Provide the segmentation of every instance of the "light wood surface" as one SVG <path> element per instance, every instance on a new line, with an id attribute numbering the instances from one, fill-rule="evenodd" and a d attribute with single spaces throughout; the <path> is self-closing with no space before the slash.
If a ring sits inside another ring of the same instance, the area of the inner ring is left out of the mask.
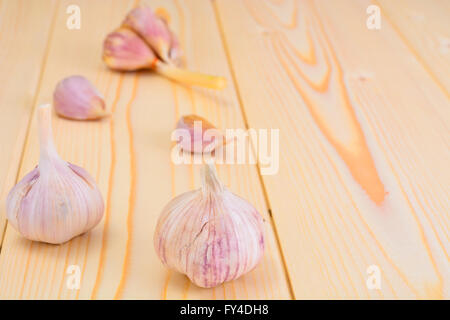
<path id="1" fill-rule="evenodd" d="M 366 29 L 368 1 L 338 0 L 324 1 L 266 0 L 158 0 L 140 1 L 166 10 L 183 47 L 189 69 L 227 77 L 228 87 L 223 91 L 183 87 L 150 72 L 120 73 L 108 70 L 101 60 L 102 40 L 138 1 L 114 0 L 26 1 L 0 0 L 0 78 L 4 84 L 0 90 L 0 143 L 3 154 L 0 160 L 0 237 L 5 228 L 0 255 L 0 299 L 263 299 L 357 298 L 361 299 L 420 298 L 450 298 L 449 248 L 450 116 L 449 78 L 450 54 L 448 48 L 450 6 L 444 1 L 376 1 L 382 10 L 381 30 Z M 249 274 L 214 289 L 199 289 L 184 276 L 166 269 L 157 258 L 152 243 L 153 231 L 160 211 L 173 196 L 200 186 L 199 166 L 172 164 L 170 135 L 179 116 L 191 113 L 203 116 L 220 128 L 280 128 L 280 169 L 276 175 L 261 175 L 255 165 L 218 165 L 219 176 L 230 189 L 252 202 L 266 220 L 268 246 L 262 263 Z M 53 117 L 55 141 L 62 158 L 85 168 L 96 178 L 106 203 L 105 217 L 94 230 L 58 247 L 24 240 L 11 226 L 4 226 L 6 192 L 38 163 L 38 148 L 34 110 L 41 103 L 51 102 L 54 87 L 60 78 L 79 73 L 91 80 L 104 95 L 112 117 L 100 121 L 80 122 Z M 81 30 L 69 30 L 66 26 L 68 4 L 81 6 Z M 66 271 L 70 265 L 81 267 L 81 289 L 68 289 Z M 369 289 L 367 267 L 377 265 L 381 272 L 381 289 Z"/>
<path id="2" fill-rule="evenodd" d="M 268 248 L 263 261 L 255 270 L 240 279 L 209 290 L 199 288 L 191 284 L 187 278 L 164 268 L 154 252 L 152 238 L 157 218 L 164 205 L 175 195 L 200 186 L 198 165 L 174 166 L 170 157 L 172 146 L 170 135 L 179 116 L 188 113 L 196 113 L 208 118 L 220 128 L 245 127 L 232 82 L 212 6 L 198 1 L 153 1 L 152 5 L 156 7 L 163 4 L 170 14 L 173 27 L 180 35 L 189 69 L 227 76 L 230 86 L 223 92 L 184 88 L 149 72 L 121 74 L 107 70 L 100 59 L 102 42 L 105 35 L 119 25 L 125 14 L 133 7 L 134 1 L 113 1 L 105 8 L 104 1 L 78 1 L 83 15 L 81 30 L 68 30 L 65 26 L 67 2 L 60 1 L 48 59 L 53 62 L 46 67 L 36 104 L 50 101 L 54 87 L 58 80 L 70 74 L 82 74 L 93 81 L 105 96 L 108 107 L 113 113 L 112 118 L 96 122 L 77 122 L 54 117 L 54 129 L 57 148 L 64 159 L 84 167 L 96 178 L 106 201 L 106 214 L 101 224 L 89 233 L 60 246 L 35 243 L 25 240 L 12 228 L 7 228 L 0 260 L 0 298 L 121 299 L 272 299 L 287 299 L 291 297 L 270 219 L 255 166 L 221 166 L 218 173 L 230 188 L 253 203 L 266 220 Z M 38 147 L 35 118 L 31 125 L 20 173 L 20 178 L 35 166 L 38 158 Z M 82 280 L 80 290 L 68 290 L 66 270 L 71 265 L 81 266 Z M 97 19 L 101 11 L 104 18 Z"/>
<path id="3" fill-rule="evenodd" d="M 450 281 L 448 253 L 449 183 L 449 129 L 450 111 L 448 97 L 430 74 L 383 16 L 381 30 L 366 29 L 366 9 L 371 3 L 367 1 L 237 1 L 217 0 L 216 6 L 249 126 L 259 128 L 280 128 L 280 174 L 263 178 L 293 290 L 296 298 L 448 298 Z M 366 269 L 371 265 L 378 265 L 382 275 L 382 290 L 368 290 Z M 437 6 L 432 10 L 448 12 L 448 7 L 441 2 L 428 1 L 428 7 Z M 398 5 L 397 15 L 401 16 L 408 6 L 405 0 L 403 6 Z M 449 31 L 448 18 L 442 31 Z M 448 64 L 449 54 L 440 56 Z M 433 61 L 430 55 L 420 59 Z"/>

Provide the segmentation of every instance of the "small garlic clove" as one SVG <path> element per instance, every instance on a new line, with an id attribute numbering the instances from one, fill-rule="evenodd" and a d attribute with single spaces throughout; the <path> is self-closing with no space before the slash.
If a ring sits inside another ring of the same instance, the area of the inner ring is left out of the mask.
<path id="1" fill-rule="evenodd" d="M 224 135 L 208 121 L 205 119 L 199 116 L 191 114 L 191 115 L 182 116 L 177 123 L 176 130 L 187 130 L 184 132 L 180 131 L 179 136 L 181 137 L 177 143 L 185 151 L 193 153 L 207 153 L 212 152 L 215 148 L 224 144 Z"/>
<path id="2" fill-rule="evenodd" d="M 213 165 L 205 164 L 203 171 L 203 185 L 201 189 L 184 193 L 176 197 L 167 204 L 160 216 L 154 234 L 154 247 L 158 256 L 164 264 L 170 268 L 187 275 L 192 282 L 201 287 L 208 288 L 218 286 L 224 282 L 233 280 L 250 271 L 259 263 L 263 256 L 264 250 L 264 223 L 262 217 L 250 203 L 229 191 L 219 180 Z"/>
<path id="3" fill-rule="evenodd" d="M 63 243 L 79 235 L 88 231 L 98 224 L 102 217 L 104 209 L 103 198 L 93 178 L 82 168 L 62 160 L 57 153 L 52 138 L 50 105 L 45 105 L 38 108 L 40 152 L 39 165 L 15 185 L 7 196 L 6 211 L 8 220 L 15 229 L 27 239 L 55 244 Z"/>
<path id="4" fill-rule="evenodd" d="M 143 69 L 154 69 L 158 59 L 153 52 L 141 38 L 136 33 L 129 29 L 125 28 L 120 28 L 109 34 L 108 34 L 104 42 L 103 53 L 103 59 L 109 68 L 124 71 L 133 71 Z"/>
<path id="5" fill-rule="evenodd" d="M 57 114 L 63 117 L 76 120 L 92 120 L 101 118 L 110 115 L 105 109 L 105 104 L 103 96 L 100 93 L 87 79 L 78 75 L 65 78 L 58 83 L 53 94 L 53 104 Z"/>
<path id="6" fill-rule="evenodd" d="M 167 63 L 171 62 L 170 54 L 169 53 L 171 49 L 173 36 L 165 20 L 164 20 L 153 12 L 149 6 L 142 5 L 130 10 L 121 26 L 129 28 L 142 37 L 158 56 L 163 61 Z"/>

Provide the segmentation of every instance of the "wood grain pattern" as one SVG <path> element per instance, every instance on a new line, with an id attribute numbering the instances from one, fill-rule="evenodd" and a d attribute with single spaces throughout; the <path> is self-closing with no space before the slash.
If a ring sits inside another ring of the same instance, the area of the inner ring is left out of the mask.
<path id="1" fill-rule="evenodd" d="M 249 126 L 256 128 L 280 128 L 280 169 L 278 174 L 263 178 L 295 298 L 449 298 L 450 273 L 448 254 L 449 191 L 450 171 L 449 127 L 450 111 L 448 97 L 411 48 L 405 44 L 390 24 L 383 22 L 381 30 L 367 30 L 365 22 L 370 1 L 298 1 L 216 0 L 215 6 Z M 381 290 L 369 290 L 366 285 L 367 267 L 377 265 L 381 272 Z M 449 9 L 441 2 L 436 2 L 433 11 Z M 442 20 L 445 30 L 449 30 L 449 21 Z M 448 72 L 442 71 L 441 75 L 448 80 Z M 448 56 L 442 56 L 445 66 L 448 62 Z"/>
<path id="2" fill-rule="evenodd" d="M 448 1 L 442 0 L 435 0 L 428 2 L 417 0 L 406 0 L 394 1 L 378 0 L 373 2 L 381 7 L 383 21 L 393 27 L 410 51 L 422 65 L 424 69 L 428 72 L 430 76 L 450 99 L 450 34 L 449 23 L 450 5 Z"/>
<path id="3" fill-rule="evenodd" d="M 188 113 L 196 113 L 207 118 L 220 128 L 245 127 L 231 78 L 212 6 L 209 2 L 191 1 L 148 1 L 153 7 L 164 6 L 169 14 L 172 26 L 180 36 L 189 69 L 227 76 L 230 86 L 222 92 L 183 87 L 149 72 L 121 74 L 107 70 L 100 59 L 102 41 L 106 34 L 118 25 L 135 2 L 119 0 L 101 1 L 60 1 L 48 60 L 36 104 L 50 101 L 55 84 L 63 77 L 72 74 L 82 74 L 94 82 L 105 96 L 108 108 L 113 112 L 112 118 L 94 122 L 77 122 L 54 117 L 53 122 L 57 148 L 63 158 L 84 167 L 95 177 L 106 200 L 105 216 L 100 225 L 90 232 L 65 244 L 57 246 L 31 242 L 20 237 L 14 229 L 8 226 L 0 259 L 0 298 L 115 299 L 273 299 L 287 299 L 291 297 L 282 261 L 255 165 L 221 166 L 217 169 L 225 184 L 254 204 L 266 219 L 268 244 L 263 262 L 253 271 L 239 279 L 213 289 L 201 289 L 191 284 L 187 278 L 163 267 L 153 249 L 152 237 L 157 218 L 164 205 L 175 195 L 199 186 L 198 166 L 179 166 L 172 163 L 170 157 L 171 146 L 170 135 L 179 116 Z M 33 119 L 19 176 L 21 177 L 36 164 L 38 157 L 35 120 Z M 68 30 L 65 26 L 66 15 L 65 10 L 68 4 L 79 4 L 82 14 L 81 30 Z M 66 270 L 71 265 L 80 266 L 82 278 L 80 290 L 69 290 L 66 285 L 67 277 Z"/>
<path id="4" fill-rule="evenodd" d="M 37 0 L 27 1 L 19 0 L 17 1 L 4 1 L 0 3 L 0 62 L 0 83 L 0 109 L 2 113 L 0 120 L 0 149 L 2 153 L 0 160 L 0 247 L 5 227 L 4 203 L 8 191 L 15 184 L 32 108 L 42 69 L 45 65 L 46 51 L 56 5 L 56 1 L 48 1 L 43 5 Z M 39 29 L 39 34 L 34 32 Z"/>

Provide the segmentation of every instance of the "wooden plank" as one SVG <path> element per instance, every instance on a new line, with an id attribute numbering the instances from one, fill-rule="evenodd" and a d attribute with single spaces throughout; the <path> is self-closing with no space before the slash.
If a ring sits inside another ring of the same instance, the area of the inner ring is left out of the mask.
<path id="1" fill-rule="evenodd" d="M 0 119 L 0 149 L 2 153 L 0 160 L 0 247 L 5 227 L 5 207 L 4 203 L 9 189 L 15 184 L 31 112 L 39 82 L 41 72 L 45 59 L 49 33 L 55 9 L 56 1 L 47 1 L 43 2 L 38 0 L 27 1 L 21 0 L 9 0 L 0 2 L 0 83 L 0 109 L 3 115 Z"/>
<path id="2" fill-rule="evenodd" d="M 377 0 L 374 3 L 380 6 L 383 20 L 395 29 L 398 35 L 408 47 L 410 51 L 428 72 L 439 87 L 450 97 L 450 53 L 450 24 L 449 20 L 450 12 L 450 5 L 448 1 L 444 0 L 423 1 L 417 0 L 403 0 L 395 1 Z"/>
<path id="3" fill-rule="evenodd" d="M 93 81 L 105 96 L 108 108 L 113 111 L 113 118 L 95 122 L 76 122 L 54 117 L 53 121 L 57 148 L 63 158 L 84 167 L 95 177 L 106 200 L 106 215 L 99 226 L 90 232 L 63 245 L 56 246 L 32 242 L 23 239 L 12 228 L 8 227 L 0 260 L 0 298 L 30 298 L 91 299 L 133 298 L 168 299 L 231 299 L 290 298 L 288 285 L 255 166 L 219 166 L 219 174 L 230 188 L 248 199 L 260 210 L 267 222 L 268 249 L 262 263 L 253 271 L 237 280 L 213 289 L 201 289 L 193 285 L 182 275 L 166 270 L 156 257 L 152 242 L 153 231 L 160 212 L 165 204 L 175 195 L 199 186 L 198 166 L 176 166 L 170 160 L 171 145 L 170 136 L 179 115 L 194 112 L 208 118 L 220 128 L 244 127 L 243 121 L 221 42 L 212 7 L 209 3 L 196 1 L 148 1 L 153 7 L 164 6 L 170 14 L 172 26 L 180 35 L 189 68 L 225 76 L 229 79 L 230 86 L 223 92 L 185 88 L 149 72 L 121 74 L 109 71 L 100 60 L 103 37 L 120 23 L 126 13 L 133 5 L 134 1 L 90 1 L 72 0 L 60 2 L 49 59 L 37 103 L 49 101 L 56 82 L 63 77 L 74 73 L 82 74 Z M 37 124 L 33 121 L 27 143 L 20 177 L 34 166 L 38 158 L 38 147 L 35 135 Z M 77 4 L 81 7 L 82 21 L 81 30 L 71 31 L 64 28 L 67 4 Z M 71 265 L 79 266 L 82 272 L 81 286 L 79 290 L 68 290 L 66 270 Z"/>
<path id="4" fill-rule="evenodd" d="M 366 9 L 371 3 L 367 1 L 302 1 L 216 0 L 215 5 L 248 123 L 253 128 L 280 128 L 280 169 L 277 175 L 263 177 L 274 221 L 280 240 L 295 298 L 449 298 L 449 188 L 450 174 L 448 163 L 450 158 L 449 135 L 450 108 L 448 98 L 389 24 L 383 22 L 381 30 L 366 29 Z M 381 273 L 381 289 L 371 289 L 367 284 L 371 265 L 375 265 Z"/>

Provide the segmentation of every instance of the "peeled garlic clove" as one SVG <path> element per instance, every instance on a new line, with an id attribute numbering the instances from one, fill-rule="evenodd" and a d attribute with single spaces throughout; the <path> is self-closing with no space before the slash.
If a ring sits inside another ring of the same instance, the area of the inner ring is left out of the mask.
<path id="1" fill-rule="evenodd" d="M 58 115 L 66 118 L 78 120 L 89 120 L 98 119 L 106 116 L 110 114 L 105 110 L 105 104 L 103 96 L 100 93 L 87 79 L 79 75 L 75 75 L 66 78 L 60 81 L 57 85 L 54 92 L 53 99 L 54 108 Z"/>
<path id="2" fill-rule="evenodd" d="M 87 171 L 82 168 L 62 160 L 57 153 L 52 138 L 50 105 L 45 105 L 38 108 L 40 152 L 39 165 L 14 186 L 7 196 L 6 211 L 9 223 L 21 234 L 27 239 L 55 244 L 60 244 L 88 231 L 98 224 L 102 217 L 104 209 L 103 198 L 94 180 Z"/>
<path id="3" fill-rule="evenodd" d="M 217 129 L 207 120 L 199 116 L 191 114 L 191 115 L 182 116 L 177 123 L 176 130 L 186 130 L 186 134 L 182 134 L 185 132 L 179 132 L 179 136 L 181 137 L 178 142 L 179 146 L 185 151 L 195 153 L 212 152 L 216 147 L 224 144 L 224 138 L 221 132 Z"/>
<path id="4" fill-rule="evenodd" d="M 154 69 L 158 60 L 156 56 L 144 41 L 136 33 L 129 29 L 125 28 L 120 28 L 109 34 L 108 34 L 104 42 L 103 53 L 103 59 L 107 65 L 112 69 L 126 71 L 133 71 L 143 69 Z"/>
<path id="5" fill-rule="evenodd" d="M 263 257 L 264 245 L 264 225 L 262 217 L 250 203 L 229 191 L 218 179 L 214 166 L 210 164 L 206 164 L 203 169 L 203 185 L 201 189 L 184 193 L 170 201 L 163 210 L 158 221 L 154 236 L 154 246 L 157 254 L 163 263 L 170 268 L 187 275 L 192 282 L 201 287 L 209 288 L 217 286 L 224 282 L 236 279 L 253 269 Z"/>
<path id="6" fill-rule="evenodd" d="M 123 26 L 131 29 L 141 36 L 159 57 L 163 62 L 172 62 L 169 54 L 172 44 L 172 35 L 166 22 L 157 15 L 147 6 L 138 6 L 130 11 L 127 15 L 122 25 Z"/>

